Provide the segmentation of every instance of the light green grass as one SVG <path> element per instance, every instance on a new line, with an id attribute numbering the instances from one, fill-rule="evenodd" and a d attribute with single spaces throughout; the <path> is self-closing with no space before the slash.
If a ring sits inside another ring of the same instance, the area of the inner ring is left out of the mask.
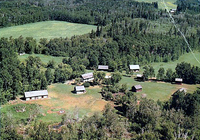
<path id="1" fill-rule="evenodd" d="M 151 66 L 153 66 L 153 69 L 154 67 L 156 73 L 158 72 L 159 68 L 163 67 L 165 70 L 165 71 L 169 68 L 171 68 L 174 72 L 175 70 L 175 68 L 178 63 L 185 62 L 190 63 L 193 67 L 193 65 L 196 66 L 200 67 L 200 65 L 196 60 L 192 54 L 193 53 L 187 53 L 179 57 L 179 59 L 173 62 L 169 62 L 165 63 L 165 62 L 156 63 L 152 63 Z M 200 60 L 200 52 L 196 52 L 194 53 L 196 57 L 196 58 Z"/>
<path id="2" fill-rule="evenodd" d="M 158 8 L 161 9 L 166 9 L 164 4 L 163 1 L 163 0 L 136 0 L 139 2 L 146 2 L 150 3 L 154 2 L 158 2 Z M 176 9 L 177 5 L 175 4 L 176 0 L 164 0 L 166 4 L 168 8 L 168 10 L 171 9 Z"/>
<path id="3" fill-rule="evenodd" d="M 19 55 L 18 57 L 21 62 L 25 62 L 25 58 L 26 60 L 29 56 L 38 57 L 41 59 L 42 63 L 47 64 L 50 60 L 54 60 L 56 65 L 61 63 L 63 58 L 65 57 L 56 57 L 48 55 L 38 54 L 26 54 L 24 55 Z"/>
<path id="4" fill-rule="evenodd" d="M 121 82 L 120 80 L 120 84 L 122 84 L 127 83 L 128 89 L 129 90 L 131 90 L 132 86 L 140 84 L 143 88 L 144 89 L 140 92 L 134 94 L 138 96 L 139 97 L 141 97 L 142 94 L 146 94 L 148 96 L 146 97 L 154 100 L 157 101 L 157 100 L 164 101 L 168 100 L 175 91 L 182 87 L 186 88 L 188 92 L 189 93 L 193 93 L 200 85 L 185 85 L 187 84 L 179 85 L 169 83 L 159 82 L 148 82 L 150 81 L 144 82 L 139 82 L 135 81 L 133 77 L 127 77 L 123 76 Z"/>
<path id="5" fill-rule="evenodd" d="M 91 32 L 92 28 L 94 30 L 96 30 L 96 26 L 92 25 L 81 24 L 65 22 L 63 21 L 43 21 L 45 22 L 40 22 L 22 25 L 4 28 L 0 29 L 0 37 L 8 37 L 12 36 L 12 37 L 16 38 L 22 35 L 24 37 L 34 37 L 38 42 L 40 38 L 47 38 L 48 40 L 52 38 L 64 37 L 68 37 L 69 38 L 75 35 L 82 35 Z"/>

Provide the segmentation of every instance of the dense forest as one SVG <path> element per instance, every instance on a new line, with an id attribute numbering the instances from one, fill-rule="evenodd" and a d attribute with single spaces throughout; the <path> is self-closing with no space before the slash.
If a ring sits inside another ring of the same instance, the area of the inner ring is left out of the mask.
<path id="1" fill-rule="evenodd" d="M 176 77 L 183 78 L 185 83 L 192 84 L 200 84 L 200 68 L 184 62 L 176 65 L 176 70 L 160 68 L 156 76 L 153 68 L 150 64 L 153 62 L 168 62 L 177 60 L 181 55 L 190 51 L 180 33 L 173 25 L 167 33 L 157 32 L 152 32 L 149 21 L 155 21 L 161 24 L 169 22 L 167 11 L 158 9 L 158 2 L 148 3 L 140 3 L 133 0 L 60 0 L 56 1 L 52 0 L 39 0 L 41 1 L 28 0 L 8 1 L 0 0 L 0 28 L 42 21 L 52 20 L 56 20 L 97 25 L 97 30 L 81 36 L 74 36 L 70 38 L 56 38 L 49 40 L 42 38 L 37 42 L 33 37 L 3 38 L 0 39 L 0 103 L 4 104 L 27 91 L 45 89 L 52 83 L 57 83 L 64 82 L 69 79 L 76 79 L 78 81 L 81 74 L 85 73 L 86 69 L 94 70 L 94 75 L 95 79 L 91 85 L 105 85 L 102 89 L 102 94 L 106 100 L 111 100 L 118 105 L 115 109 L 107 105 L 102 114 L 98 114 L 78 120 L 72 114 L 65 114 L 60 123 L 62 126 L 58 132 L 52 129 L 51 124 L 40 122 L 39 124 L 32 119 L 28 118 L 22 124 L 27 125 L 27 120 L 32 120 L 35 126 L 26 126 L 26 131 L 21 135 L 17 132 L 18 122 L 8 113 L 1 116 L 1 139 L 31 139 L 35 140 L 46 139 L 150 139 L 192 139 L 196 140 L 200 139 L 200 94 L 199 89 L 192 94 L 179 91 L 173 94 L 169 101 L 163 102 L 143 98 L 138 105 L 138 99 L 133 92 L 128 92 L 125 85 L 119 88 L 116 84 L 121 80 L 121 76 L 120 72 L 125 71 L 127 75 L 130 75 L 129 64 L 139 64 L 144 67 L 143 77 L 143 81 L 147 81 L 150 77 L 156 77 L 159 81 L 173 82 Z M 178 0 L 177 12 L 173 15 L 178 26 L 185 35 L 193 50 L 200 51 L 200 29 L 199 2 L 195 0 L 191 1 L 182 0 Z M 48 64 L 44 64 L 39 57 L 34 57 L 30 56 L 23 62 L 19 61 L 18 56 L 20 53 L 33 54 L 40 54 L 56 56 L 63 56 L 64 58 L 60 64 L 56 65 L 54 61 L 49 61 Z M 95 71 L 99 64 L 109 66 L 109 71 L 112 72 L 112 79 L 105 80 L 105 73 Z M 124 92 L 124 96 L 120 96 L 114 99 L 111 93 Z M 187 32 L 192 27 L 196 28 L 194 32 Z M 36 109 L 35 115 L 41 115 Z"/>

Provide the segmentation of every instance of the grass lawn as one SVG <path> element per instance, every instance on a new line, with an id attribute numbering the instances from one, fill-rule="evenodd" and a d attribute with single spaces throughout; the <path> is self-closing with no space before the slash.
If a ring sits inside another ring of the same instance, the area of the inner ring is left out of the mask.
<path id="1" fill-rule="evenodd" d="M 159 68 L 163 67 L 165 70 L 165 71 L 169 68 L 171 68 L 174 72 L 175 70 L 175 68 L 178 63 L 185 62 L 189 63 L 193 66 L 194 65 L 200 67 L 200 65 L 193 56 L 192 53 L 187 53 L 183 55 L 179 58 L 179 59 L 173 62 L 169 62 L 165 63 L 166 62 L 153 63 L 151 64 L 155 70 L 156 74 L 157 74 L 157 73 L 159 69 Z M 196 57 L 196 58 L 200 60 L 200 52 L 196 52 L 194 53 Z"/>
<path id="2" fill-rule="evenodd" d="M 140 84 L 143 88 L 144 89 L 140 92 L 134 94 L 138 96 L 139 97 L 141 97 L 142 94 L 146 94 L 148 99 L 149 98 L 150 98 L 156 101 L 159 99 L 161 101 L 165 101 L 169 99 L 172 94 L 180 88 L 186 88 L 188 93 L 192 93 L 198 88 L 196 87 L 200 87 L 200 85 L 187 85 L 189 84 L 178 85 L 169 83 L 161 82 L 148 82 L 150 81 L 145 82 L 141 82 L 135 81 L 133 77 L 127 77 L 123 76 L 121 82 L 120 80 L 120 84 L 122 84 L 127 83 L 128 89 L 129 91 L 133 85 L 137 85 Z"/>
<path id="3" fill-rule="evenodd" d="M 63 37 L 69 37 L 69 38 L 75 35 L 82 35 L 91 32 L 92 28 L 94 30 L 96 30 L 96 26 L 92 25 L 81 24 L 65 22 L 63 21 L 46 21 L 42 22 L 32 23 L 28 24 L 10 27 L 0 29 L 0 37 L 8 37 L 13 36 L 11 37 L 17 38 L 22 35 L 24 37 L 34 37 L 38 42 L 40 38 L 47 38 L 48 40 L 52 38 Z"/>
<path id="4" fill-rule="evenodd" d="M 137 0 L 135 1 L 142 2 L 146 2 L 150 3 L 155 2 L 157 1 L 158 3 L 158 8 L 162 9 L 166 9 L 164 4 L 163 1 L 163 0 Z M 176 0 L 164 0 L 166 4 L 168 8 L 168 10 L 172 9 L 176 9 L 177 5 L 175 4 Z"/>
<path id="5" fill-rule="evenodd" d="M 54 60 L 56 65 L 62 62 L 62 59 L 65 57 L 56 57 L 48 55 L 38 54 L 27 54 L 23 55 L 19 55 L 18 57 L 21 62 L 25 62 L 25 58 L 26 59 L 30 56 L 36 57 L 40 57 L 41 61 L 45 64 L 47 64 L 50 60 Z"/>

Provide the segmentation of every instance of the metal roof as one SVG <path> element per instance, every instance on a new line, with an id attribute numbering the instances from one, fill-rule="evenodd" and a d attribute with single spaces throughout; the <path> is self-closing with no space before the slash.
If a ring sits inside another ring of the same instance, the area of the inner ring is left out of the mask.
<path id="1" fill-rule="evenodd" d="M 141 77 L 140 78 L 144 76 L 140 74 L 137 74 L 137 77 Z"/>
<path id="2" fill-rule="evenodd" d="M 181 88 L 177 91 L 183 92 L 187 92 L 188 91 L 184 88 Z"/>
<path id="3" fill-rule="evenodd" d="M 184 80 L 181 78 L 175 78 L 175 81 L 178 82 L 182 82 Z"/>
<path id="4" fill-rule="evenodd" d="M 33 91 L 25 92 L 25 96 L 26 98 L 29 97 L 44 96 L 47 96 L 48 95 L 48 91 L 46 90 L 40 90 L 38 91 Z"/>
<path id="5" fill-rule="evenodd" d="M 83 86 L 77 86 L 75 87 L 76 91 L 86 90 L 85 89 L 85 87 Z"/>
<path id="6" fill-rule="evenodd" d="M 142 86 L 140 85 L 135 85 L 135 87 L 134 85 L 135 89 L 142 89 Z"/>
<path id="7" fill-rule="evenodd" d="M 106 65 L 98 65 L 98 69 L 107 70 L 108 68 L 108 66 Z"/>
<path id="8" fill-rule="evenodd" d="M 129 65 L 130 69 L 134 69 L 132 70 L 136 69 L 140 69 L 139 65 Z"/>
<path id="9" fill-rule="evenodd" d="M 93 73 L 87 73 L 82 75 L 83 79 L 93 78 Z"/>

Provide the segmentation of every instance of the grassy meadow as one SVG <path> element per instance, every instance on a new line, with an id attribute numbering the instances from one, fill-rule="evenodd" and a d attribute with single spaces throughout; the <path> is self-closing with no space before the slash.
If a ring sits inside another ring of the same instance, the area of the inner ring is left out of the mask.
<path id="1" fill-rule="evenodd" d="M 158 72 L 159 68 L 163 67 L 166 71 L 169 67 L 170 68 L 174 71 L 177 64 L 182 62 L 186 62 L 191 64 L 192 67 L 193 65 L 196 66 L 200 67 L 200 65 L 196 60 L 192 54 L 193 53 L 187 53 L 185 54 L 181 56 L 180 56 L 178 60 L 165 63 L 166 62 L 152 63 L 151 65 L 155 70 L 156 74 Z M 198 60 L 200 60 L 200 52 L 194 52 L 195 55 Z"/>
<path id="2" fill-rule="evenodd" d="M 21 62 L 25 62 L 25 61 L 29 56 L 38 57 L 41 59 L 42 63 L 46 64 L 50 61 L 54 60 L 56 65 L 60 64 L 62 61 L 62 59 L 65 57 L 56 57 L 48 55 L 38 54 L 25 54 L 23 55 L 18 55 L 18 57 Z"/>
<path id="3" fill-rule="evenodd" d="M 163 1 L 163 0 L 137 0 L 135 1 L 142 2 L 146 2 L 150 3 L 155 2 L 157 1 L 158 3 L 158 8 L 161 9 L 166 9 L 164 4 Z M 176 0 L 164 0 L 164 2 L 165 2 L 168 8 L 168 10 L 171 9 L 176 9 L 177 5 L 175 4 Z"/>
<path id="4" fill-rule="evenodd" d="M 45 22 L 40 22 L 27 24 L 23 25 L 15 26 L 11 27 L 3 28 L 0 29 L 0 38 L 3 37 L 8 37 L 12 36 L 13 38 L 17 38 L 22 35 L 24 37 L 34 37 L 38 42 L 40 38 L 46 38 L 49 40 L 52 38 L 67 37 L 69 38 L 75 35 L 82 35 L 91 32 L 92 28 L 94 30 L 96 30 L 96 26 L 92 25 L 81 24 L 65 22 L 63 21 L 43 21 Z"/>

